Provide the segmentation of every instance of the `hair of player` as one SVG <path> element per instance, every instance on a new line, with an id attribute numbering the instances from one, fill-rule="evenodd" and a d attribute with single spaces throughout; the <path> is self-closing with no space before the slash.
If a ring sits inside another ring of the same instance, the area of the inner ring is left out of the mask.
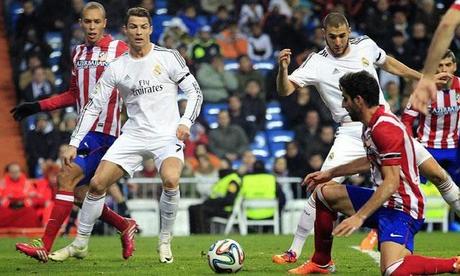
<path id="1" fill-rule="evenodd" d="M 91 1 L 92 2 L 88 2 L 83 8 L 81 13 L 83 18 L 83 14 L 86 10 L 93 9 L 99 9 L 103 14 L 103 18 L 106 18 L 106 13 L 105 9 L 103 5 L 97 2 Z"/>
<path id="2" fill-rule="evenodd" d="M 331 12 L 325 16 L 322 22 L 322 27 L 325 29 L 327 29 L 327 27 L 334 27 L 336 28 L 340 26 L 345 25 L 348 29 L 349 25 L 347 18 L 342 14 L 337 12 Z"/>
<path id="3" fill-rule="evenodd" d="M 149 25 L 152 25 L 152 19 L 150 14 L 148 10 L 142 7 L 135 7 L 128 9 L 128 10 L 126 14 L 124 23 L 125 23 L 126 26 L 128 23 L 129 17 L 133 16 L 138 17 L 144 17 L 148 19 Z"/>
<path id="4" fill-rule="evenodd" d="M 455 62 L 456 64 L 456 57 L 452 50 L 448 49 L 444 55 L 443 55 L 442 59 L 450 58 L 454 64 Z"/>
<path id="5" fill-rule="evenodd" d="M 357 97 L 357 96 L 361 96 L 369 107 L 371 107 L 379 105 L 379 97 L 380 91 L 378 83 L 376 79 L 368 72 L 363 70 L 359 72 L 353 73 L 348 73 L 340 78 L 339 83 L 345 93 L 349 95 L 353 99 Z"/>

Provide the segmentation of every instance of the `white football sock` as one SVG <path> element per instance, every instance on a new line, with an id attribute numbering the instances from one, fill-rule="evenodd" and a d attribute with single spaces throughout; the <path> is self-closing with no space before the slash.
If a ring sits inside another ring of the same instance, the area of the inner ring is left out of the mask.
<path id="1" fill-rule="evenodd" d="M 105 204 L 105 194 L 100 196 L 91 194 L 88 192 L 84 200 L 80 213 L 80 219 L 77 231 L 77 236 L 73 243 L 76 247 L 84 247 L 88 245 L 89 239 L 95 223 L 102 213 L 104 202 Z"/>
<path id="2" fill-rule="evenodd" d="M 160 232 L 159 241 L 167 241 L 171 237 L 177 212 L 180 197 L 180 193 L 179 188 L 172 190 L 165 190 L 164 188 L 160 198 Z"/>
<path id="3" fill-rule="evenodd" d="M 303 247 L 308 235 L 310 234 L 314 227 L 314 223 L 316 218 L 316 202 L 314 196 L 310 196 L 306 202 L 298 224 L 297 229 L 293 241 L 289 250 L 295 251 L 297 257 L 300 257 Z"/>

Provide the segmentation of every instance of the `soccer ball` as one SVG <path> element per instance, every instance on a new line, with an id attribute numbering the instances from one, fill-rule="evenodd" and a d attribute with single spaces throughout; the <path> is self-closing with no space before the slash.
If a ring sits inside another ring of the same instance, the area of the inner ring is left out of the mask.
<path id="1" fill-rule="evenodd" d="M 220 240 L 212 244 L 207 254 L 208 263 L 212 270 L 217 273 L 234 273 L 238 272 L 242 268 L 244 260 L 244 253 L 242 248 L 239 243 L 231 239 L 226 239 L 224 240 Z"/>

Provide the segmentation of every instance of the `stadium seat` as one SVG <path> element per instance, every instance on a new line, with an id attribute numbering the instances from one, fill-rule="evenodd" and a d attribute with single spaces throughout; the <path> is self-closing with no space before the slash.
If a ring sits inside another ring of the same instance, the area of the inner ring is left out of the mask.
<path id="1" fill-rule="evenodd" d="M 305 199 L 293 199 L 287 201 L 281 214 L 281 223 L 282 227 L 281 232 L 283 234 L 294 234 L 296 230 L 300 217 L 304 209 L 305 205 Z"/>
<path id="2" fill-rule="evenodd" d="M 225 60 L 224 61 L 224 70 L 229 71 L 235 71 L 239 69 L 239 64 L 237 60 L 233 59 L 227 59 Z"/>
<path id="3" fill-rule="evenodd" d="M 238 195 L 234 203 L 232 212 L 228 218 L 218 217 L 212 217 L 210 221 L 211 223 L 211 232 L 212 234 L 216 234 L 221 232 L 217 230 L 217 226 L 219 225 L 223 225 L 225 226 L 224 230 L 224 234 L 227 235 L 230 233 L 234 225 L 237 224 L 238 226 L 239 232 L 240 234 L 244 232 L 245 231 L 244 227 L 245 227 L 242 217 L 241 212 L 241 206 L 243 199 L 242 195 Z"/>
<path id="4" fill-rule="evenodd" d="M 269 149 L 265 132 L 260 131 L 258 132 L 257 132 L 254 138 L 254 142 L 250 145 L 250 148 L 253 153 L 257 158 L 262 157 L 260 158 L 265 158 L 270 156 L 270 152 Z"/>
<path id="5" fill-rule="evenodd" d="M 159 224 L 160 220 L 159 209 L 159 205 L 157 201 L 152 199 L 131 199 L 126 202 L 132 218 L 135 219 L 141 230 L 141 236 L 157 236 L 159 233 Z"/>
<path id="6" fill-rule="evenodd" d="M 281 107 L 279 102 L 274 100 L 272 101 L 271 101 L 267 104 L 266 113 L 267 114 L 273 115 L 274 114 L 281 114 Z"/>
<path id="7" fill-rule="evenodd" d="M 266 122 L 265 127 L 266 125 L 266 130 L 282 130 L 284 127 L 284 118 L 283 114 L 279 113 L 275 113 L 269 114 L 271 113 L 266 113 Z"/>
<path id="8" fill-rule="evenodd" d="M 274 59 L 270 59 L 268 60 L 257 62 L 254 63 L 253 68 L 259 72 L 264 76 L 265 76 L 275 68 L 276 61 Z"/>
<path id="9" fill-rule="evenodd" d="M 267 130 L 266 133 L 267 133 L 268 143 L 270 149 L 272 154 L 272 156 L 277 157 L 283 156 L 285 153 L 285 147 L 286 143 L 291 142 L 294 138 L 294 133 L 293 131 L 283 130 Z"/>
<path id="10" fill-rule="evenodd" d="M 275 235 L 279 235 L 280 226 L 279 224 L 279 220 L 278 201 L 275 199 L 244 199 L 242 203 L 241 215 L 242 219 L 243 226 L 242 230 L 241 235 L 247 235 L 249 225 L 250 226 L 273 226 Z M 273 217 L 266 219 L 255 220 L 247 219 L 246 213 L 247 209 L 260 209 L 260 208 L 264 209 L 269 208 L 274 208 L 274 213 Z"/>
<path id="11" fill-rule="evenodd" d="M 449 224 L 448 221 L 449 211 L 449 207 L 442 197 L 437 189 L 431 182 L 427 182 L 427 184 L 423 184 L 419 185 L 422 191 L 426 198 L 425 205 L 425 223 L 427 223 L 427 232 L 433 232 L 433 224 L 438 223 L 442 224 L 442 231 L 447 233 Z"/>
<path id="12" fill-rule="evenodd" d="M 51 47 L 54 51 L 61 51 L 62 49 L 63 43 L 62 36 L 60 32 L 46 32 L 45 36 L 45 40 Z"/>
<path id="13" fill-rule="evenodd" d="M 202 109 L 202 113 L 206 121 L 211 129 L 217 128 L 218 124 L 217 123 L 217 118 L 218 114 L 221 110 L 225 110 L 228 109 L 228 104 L 224 103 L 208 103 L 204 105 Z"/>
<path id="14" fill-rule="evenodd" d="M 16 28 L 16 24 L 20 14 L 22 14 L 24 11 L 22 7 L 21 2 L 16 0 L 12 0 L 8 5 L 8 10 L 7 23 L 10 27 L 12 31 L 13 30 Z"/>
<path id="15" fill-rule="evenodd" d="M 154 27 L 153 34 L 152 32 L 151 38 L 155 44 L 156 43 L 157 43 L 160 37 L 163 32 L 165 27 L 168 24 L 166 23 L 172 19 L 172 16 L 164 14 L 157 14 L 152 17 L 152 23 Z M 161 8 L 157 8 L 157 12 L 159 9 Z"/>

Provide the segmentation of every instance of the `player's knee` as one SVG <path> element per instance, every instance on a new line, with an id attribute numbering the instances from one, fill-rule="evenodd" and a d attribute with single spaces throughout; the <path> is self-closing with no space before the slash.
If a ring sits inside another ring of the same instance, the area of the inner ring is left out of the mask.
<path id="1" fill-rule="evenodd" d="M 95 176 L 91 179 L 90 183 L 89 192 L 94 193 L 92 194 L 97 194 L 101 195 L 105 193 L 107 188 L 107 185 L 103 179 L 99 177 Z"/>
<path id="2" fill-rule="evenodd" d="M 76 185 L 73 180 L 75 178 L 68 173 L 64 171 L 60 171 L 58 174 L 57 178 L 58 180 L 58 189 L 60 190 L 69 191 L 73 191 Z"/>
<path id="3" fill-rule="evenodd" d="M 164 179 L 163 183 L 163 187 L 167 189 L 173 189 L 177 188 L 179 184 L 180 176 L 168 176 Z"/>

